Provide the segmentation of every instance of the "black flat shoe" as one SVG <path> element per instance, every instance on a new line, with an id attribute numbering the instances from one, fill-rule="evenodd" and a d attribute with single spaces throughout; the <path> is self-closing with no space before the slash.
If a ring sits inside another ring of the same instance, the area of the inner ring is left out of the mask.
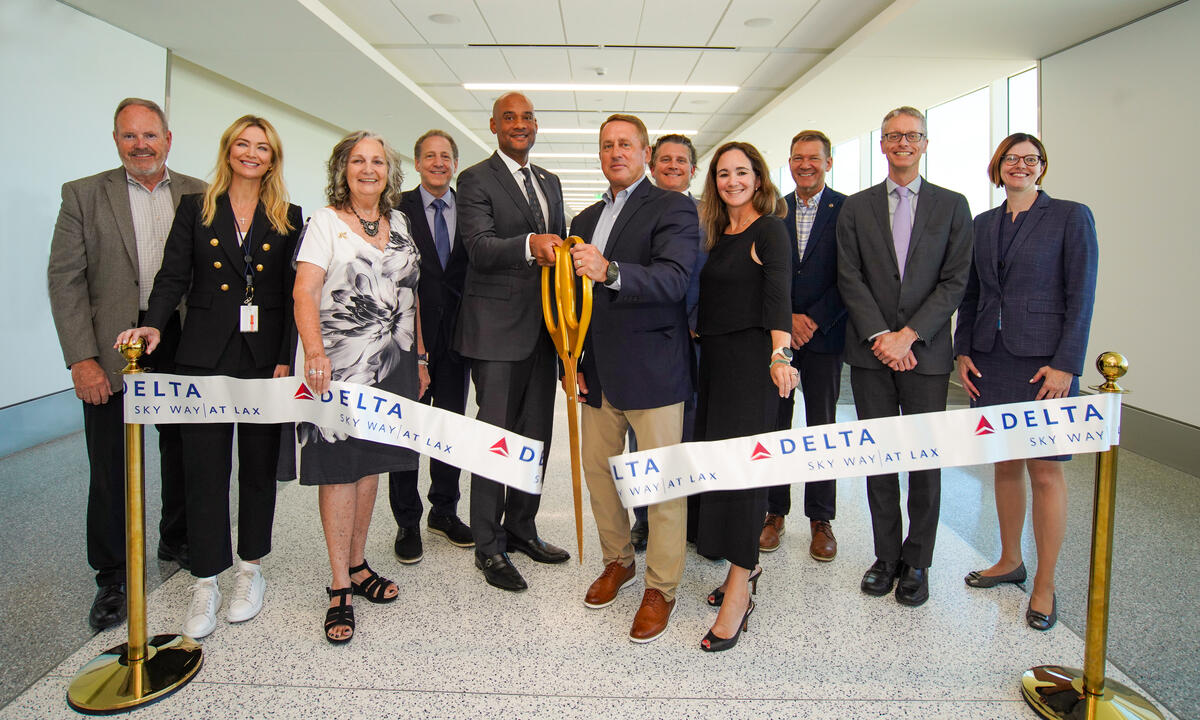
<path id="1" fill-rule="evenodd" d="M 398 594 L 389 597 L 385 594 L 388 586 L 398 586 L 392 581 L 381 576 L 370 568 L 364 558 L 363 563 L 348 570 L 351 575 L 365 570 L 369 574 L 360 584 L 351 580 L 351 589 L 354 595 L 363 597 L 372 603 L 383 604 L 394 602 L 398 598 Z"/>
<path id="2" fill-rule="evenodd" d="M 336 645 L 345 644 L 352 639 L 355 629 L 355 621 L 353 605 L 349 604 L 353 589 L 349 588 L 334 590 L 327 587 L 326 591 L 330 598 L 340 598 L 340 603 L 328 608 L 324 625 L 325 636 L 328 642 Z M 335 638 L 330 633 L 341 626 L 350 628 L 350 634 L 341 638 Z"/>
<path id="3" fill-rule="evenodd" d="M 402 564 L 410 565 L 418 563 L 423 559 L 423 545 L 419 529 L 415 527 L 398 527 L 394 543 L 394 553 Z"/>
<path id="4" fill-rule="evenodd" d="M 981 575 L 981 571 L 972 571 L 963 578 L 966 585 L 977 588 L 991 588 L 1004 583 L 1020 584 L 1025 582 L 1027 578 L 1027 572 L 1023 562 L 1019 566 L 1007 574 L 996 576 Z"/>
<path id="5" fill-rule="evenodd" d="M 719 585 L 707 598 L 706 601 L 710 606 L 718 607 L 722 605 L 725 593 Z M 757 566 L 748 578 L 751 588 L 751 595 L 756 594 L 757 582 L 763 571 L 761 566 Z"/>
<path id="6" fill-rule="evenodd" d="M 929 595 L 928 586 L 928 568 L 911 568 L 901 561 L 895 593 L 896 601 L 901 604 L 912 607 L 920 606 L 927 601 Z"/>
<path id="7" fill-rule="evenodd" d="M 536 537 L 530 540 L 524 540 L 509 534 L 506 545 L 508 550 L 524 553 L 536 562 L 547 564 L 560 564 L 569 560 L 570 556 L 568 552 Z"/>
<path id="8" fill-rule="evenodd" d="M 500 553 L 492 555 L 484 555 L 476 550 L 475 555 L 475 566 L 482 571 L 488 584 L 509 591 L 521 591 L 527 589 L 527 583 L 517 569 L 509 559 L 507 553 Z"/>
<path id="9" fill-rule="evenodd" d="M 125 586 L 122 582 L 99 587 L 90 610 L 88 620 L 91 627 L 98 632 L 119 624 L 126 619 L 127 606 Z"/>
<path id="10" fill-rule="evenodd" d="M 1048 616 L 1034 610 L 1028 605 L 1026 615 L 1026 623 L 1033 629 L 1040 631 L 1046 631 L 1052 628 L 1057 622 L 1057 602 L 1056 593 L 1052 597 L 1052 608 L 1051 612 Z"/>
<path id="11" fill-rule="evenodd" d="M 899 569 L 899 563 L 886 561 L 877 559 L 864 575 L 860 585 L 862 592 L 874 596 L 882 596 L 891 591 Z"/>
<path id="12" fill-rule="evenodd" d="M 730 638 L 721 638 L 713 633 L 711 628 L 701 641 L 701 649 L 707 652 L 718 652 L 730 649 L 736 645 L 742 632 L 748 629 L 748 619 L 756 606 L 753 600 L 751 600 L 737 632 Z"/>

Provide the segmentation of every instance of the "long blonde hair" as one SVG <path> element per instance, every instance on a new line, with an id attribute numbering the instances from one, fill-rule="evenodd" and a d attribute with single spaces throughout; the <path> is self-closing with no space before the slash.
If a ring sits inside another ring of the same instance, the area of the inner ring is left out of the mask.
<path id="1" fill-rule="evenodd" d="M 771 179 L 766 163 L 761 154 L 753 145 L 744 142 L 735 141 L 726 143 L 717 149 L 709 164 L 700 210 L 700 222 L 706 233 L 705 240 L 705 250 L 711 250 L 719 240 L 724 230 L 729 225 L 729 212 L 716 187 L 716 177 L 718 161 L 726 153 L 733 150 L 739 150 L 745 154 L 749 160 L 759 185 L 752 198 L 752 206 L 760 215 L 779 214 L 778 193 Z"/>
<path id="2" fill-rule="evenodd" d="M 282 177 L 283 153 L 281 141 L 274 127 L 264 118 L 252 115 L 244 115 L 228 127 L 221 136 L 213 181 L 204 194 L 201 218 L 204 225 L 211 227 L 216 213 L 217 198 L 229 189 L 232 179 L 232 170 L 229 163 L 229 154 L 234 141 L 247 127 L 257 127 L 263 131 L 272 152 L 270 165 L 262 179 L 259 199 L 263 206 L 268 220 L 276 232 L 282 236 L 293 229 L 288 219 L 289 197 Z"/>

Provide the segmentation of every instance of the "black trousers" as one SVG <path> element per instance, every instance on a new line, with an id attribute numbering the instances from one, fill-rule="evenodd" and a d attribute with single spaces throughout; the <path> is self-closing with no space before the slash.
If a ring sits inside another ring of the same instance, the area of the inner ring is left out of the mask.
<path id="1" fill-rule="evenodd" d="M 796 393 L 802 393 L 806 416 L 806 425 L 810 427 L 836 422 L 836 405 L 840 394 L 842 355 L 811 352 L 801 348 L 795 351 L 792 364 L 799 371 L 800 383 L 796 391 L 780 402 L 777 430 L 791 429 Z M 805 484 L 805 515 L 811 520 L 831 521 L 835 518 L 836 502 L 836 479 Z M 768 492 L 767 513 L 785 516 L 790 512 L 791 502 L 790 484 L 771 487 Z"/>
<path id="2" fill-rule="evenodd" d="M 192 575 L 202 578 L 216 575 L 233 565 L 230 510 L 230 481 L 232 466 L 234 423 L 197 424 L 180 424 L 186 495 L 187 524 Z M 276 468 L 279 457 L 281 426 L 276 424 L 237 423 L 238 479 L 238 556 L 245 561 L 259 560 L 270 552 L 276 496 Z M 245 367 L 238 370 L 213 370 L 180 365 L 180 374 L 207 375 L 226 375 L 239 378 L 271 378 L 275 366 Z M 243 347 L 240 359 L 232 364 L 253 364 L 248 348 Z M 231 337 L 231 344 L 245 345 L 239 333 Z"/>
<path id="3" fill-rule="evenodd" d="M 452 351 L 448 351 L 429 364 L 431 385 L 420 401 L 438 408 L 461 414 L 465 412 L 469 382 L 469 361 Z M 418 487 L 418 469 L 389 473 L 389 499 L 392 512 L 398 527 L 418 527 L 423 510 Z M 457 515 L 457 505 L 460 498 L 460 468 L 437 460 L 429 460 L 430 488 L 427 496 L 433 512 L 443 515 Z"/>
<path id="4" fill-rule="evenodd" d="M 532 354 L 521 361 L 471 360 L 471 375 L 475 385 L 479 419 L 544 443 L 541 468 L 543 476 L 551 442 L 557 369 L 557 357 L 549 336 L 541 334 Z M 477 474 L 472 474 L 470 506 L 470 522 L 477 552 L 487 555 L 505 552 L 508 533 L 525 541 L 537 537 L 536 518 L 541 496 L 513 489 Z"/>
<path id="5" fill-rule="evenodd" d="M 902 519 L 898 474 L 892 473 L 867 477 L 867 493 L 872 522 L 875 552 L 878 559 L 889 561 L 901 560 L 913 568 L 928 568 L 932 561 L 940 508 L 940 469 L 909 472 L 908 499 L 909 530 L 907 536 L 902 536 Z M 859 420 L 945 411 L 949 374 L 923 375 L 912 372 L 896 372 L 889 369 L 869 369 L 851 367 L 851 384 Z"/>
<path id="6" fill-rule="evenodd" d="M 116 392 L 104 405 L 83 404 L 84 428 L 90 471 L 86 526 L 88 562 L 96 572 L 97 585 L 125 583 L 126 575 L 124 421 L 122 392 Z M 188 539 L 185 512 L 183 469 L 179 425 L 158 425 L 162 509 L 159 530 L 159 542 L 174 547 L 182 546 Z M 143 360 L 144 365 L 160 372 L 175 372 L 174 358 L 182 327 L 176 312 L 163 330 L 159 347 Z M 139 326 L 143 314 L 139 312 Z"/>

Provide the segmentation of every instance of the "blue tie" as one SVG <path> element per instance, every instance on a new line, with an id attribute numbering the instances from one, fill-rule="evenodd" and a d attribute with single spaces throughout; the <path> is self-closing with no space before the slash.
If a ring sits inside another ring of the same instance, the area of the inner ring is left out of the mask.
<path id="1" fill-rule="evenodd" d="M 445 270 L 451 251 L 448 226 L 443 213 L 448 204 L 441 198 L 435 198 L 432 203 L 435 209 L 434 228 L 434 242 L 441 266 Z"/>

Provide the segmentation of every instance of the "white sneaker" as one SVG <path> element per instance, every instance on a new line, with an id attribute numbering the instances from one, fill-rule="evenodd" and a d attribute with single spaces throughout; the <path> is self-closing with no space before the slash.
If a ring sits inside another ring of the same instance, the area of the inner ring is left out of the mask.
<path id="1" fill-rule="evenodd" d="M 236 558 L 235 585 L 227 613 L 228 622 L 242 622 L 252 619 L 261 611 L 263 603 L 266 583 L 259 564 L 248 563 Z"/>
<path id="2" fill-rule="evenodd" d="M 216 626 L 216 611 L 221 602 L 221 595 L 215 577 L 201 578 L 192 586 L 193 593 L 190 605 L 183 626 L 183 633 L 194 639 L 199 639 L 205 637 L 213 632 Z"/>

